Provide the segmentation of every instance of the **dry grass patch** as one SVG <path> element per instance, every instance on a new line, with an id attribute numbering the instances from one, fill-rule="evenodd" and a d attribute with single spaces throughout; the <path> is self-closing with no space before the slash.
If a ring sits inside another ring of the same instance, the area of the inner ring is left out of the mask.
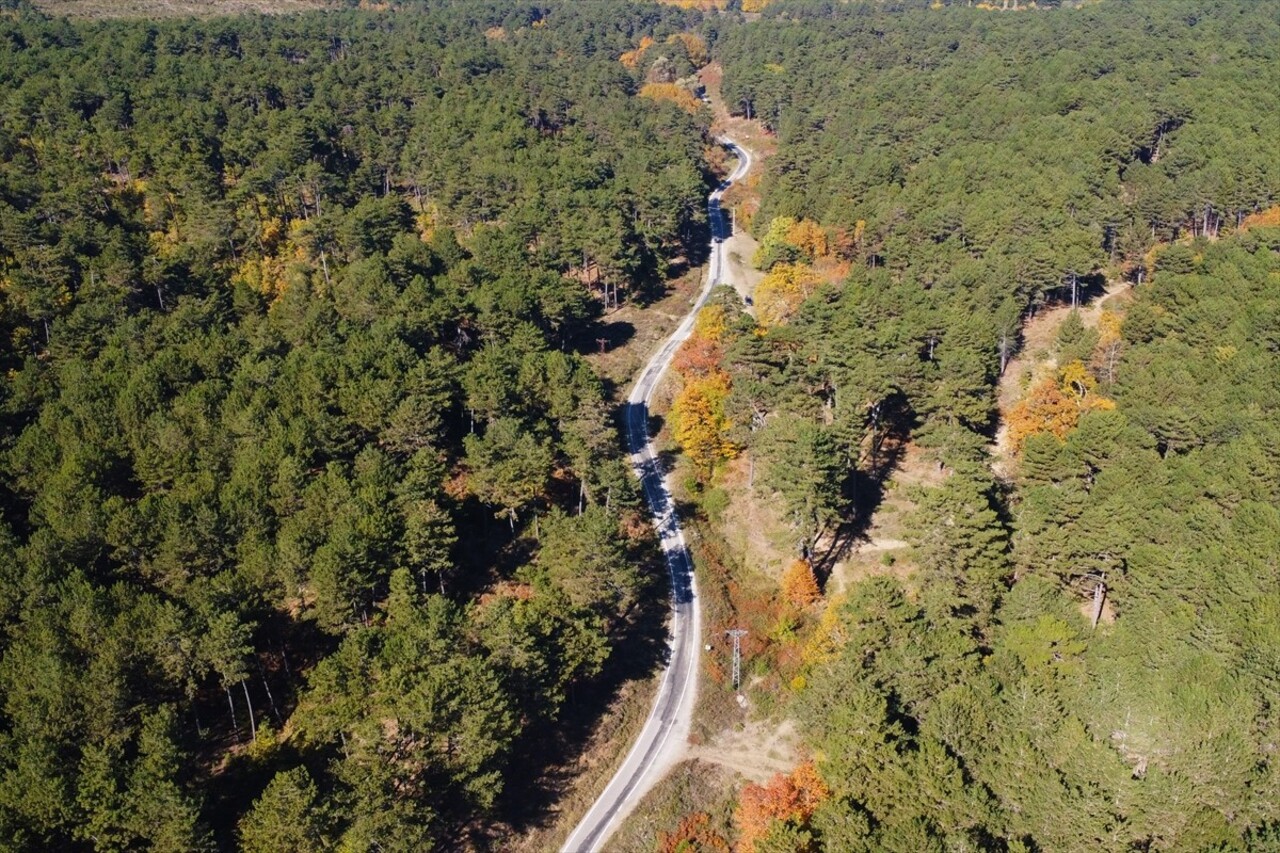
<path id="1" fill-rule="evenodd" d="M 904 447 L 901 456 L 885 484 L 883 500 L 874 512 L 864 533 L 833 566 L 826 588 L 827 598 L 845 592 L 855 583 L 875 575 L 892 575 L 908 586 L 917 567 L 912 559 L 906 519 L 916 507 L 907 494 L 911 486 L 937 487 L 947 478 L 948 472 L 939 466 L 935 454 L 908 442 Z"/>
<path id="2" fill-rule="evenodd" d="M 586 355 L 586 359 L 615 392 L 615 400 L 624 400 L 636 376 L 689 310 L 692 300 L 696 299 L 702 285 L 705 267 L 699 266 L 688 269 L 684 274 L 668 283 L 666 295 L 656 302 L 643 306 L 629 302 L 600 319 L 604 334 L 626 338 L 620 343 L 610 343 L 608 337 L 602 352 L 599 348 Z"/>
<path id="3" fill-rule="evenodd" d="M 779 514 L 780 502 L 760 482 L 761 471 L 757 469 L 752 477 L 752 459 L 749 453 L 726 464 L 718 484 L 730 495 L 730 501 L 721 519 L 720 532 L 733 554 L 739 555 L 746 570 L 777 579 L 784 568 L 796 556 L 795 533 Z"/>
<path id="4" fill-rule="evenodd" d="M 751 720 L 742 725 L 721 732 L 704 745 L 693 747 L 690 751 L 690 757 L 723 767 L 736 773 L 751 782 L 764 783 L 777 773 L 789 773 L 800 760 L 799 740 L 794 721 L 787 719 L 777 723 L 764 720 Z"/>
<path id="5" fill-rule="evenodd" d="M 721 832 L 723 838 L 731 837 L 732 813 L 740 783 L 738 775 L 723 767 L 697 760 L 680 763 L 645 796 L 607 844 L 607 849 L 613 853 L 654 853 L 662 832 L 673 832 L 685 816 L 702 811 L 710 816 L 710 825 Z"/>

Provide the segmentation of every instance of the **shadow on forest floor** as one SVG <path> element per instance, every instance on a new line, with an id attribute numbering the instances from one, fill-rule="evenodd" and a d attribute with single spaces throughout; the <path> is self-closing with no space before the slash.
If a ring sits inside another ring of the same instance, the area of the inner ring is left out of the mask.
<path id="1" fill-rule="evenodd" d="M 498 807 L 506 822 L 486 837 L 474 839 L 479 849 L 492 850 L 508 849 L 512 837 L 500 835 L 504 829 L 520 834 L 551 828 L 561 813 L 580 805 L 583 812 L 607 779 L 603 777 L 588 790 L 574 790 L 583 777 L 579 761 L 591 750 L 628 748 L 630 740 L 596 734 L 601 723 L 625 726 L 628 721 L 610 719 L 611 706 L 616 706 L 629 682 L 640 684 L 655 677 L 666 664 L 670 651 L 667 641 L 667 615 L 670 605 L 670 586 L 665 561 L 655 541 L 645 537 L 631 549 L 643 575 L 652 580 L 629 616 L 599 677 L 589 683 L 570 686 L 567 700 L 558 721 L 526 728 L 514 750 L 524 771 L 509 777 Z M 635 701 L 642 719 L 649 712 L 648 696 Z M 613 762 L 606 758 L 599 764 L 611 773 Z M 584 802 L 575 802 L 575 792 Z"/>
<path id="2" fill-rule="evenodd" d="M 820 584 L 825 587 L 837 562 L 846 557 L 853 547 L 867 539 L 874 515 L 885 499 L 886 484 L 904 457 L 913 423 L 913 416 L 903 403 L 887 413 L 882 437 L 869 448 L 866 459 L 859 468 L 854 470 L 844 483 L 843 492 L 849 503 L 849 512 L 844 521 L 833 528 L 828 536 L 820 536 L 818 545 L 810 556 L 811 565 Z"/>
<path id="3" fill-rule="evenodd" d="M 571 342 L 572 350 L 581 355 L 610 352 L 625 345 L 633 339 L 636 333 L 636 327 L 629 321 L 606 321 L 602 318 L 586 326 Z"/>

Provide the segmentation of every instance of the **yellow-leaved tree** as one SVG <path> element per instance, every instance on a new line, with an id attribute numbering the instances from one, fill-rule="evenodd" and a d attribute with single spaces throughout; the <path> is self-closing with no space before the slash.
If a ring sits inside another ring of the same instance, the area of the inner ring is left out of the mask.
<path id="1" fill-rule="evenodd" d="M 1252 228 L 1267 227 L 1280 227 L 1280 204 L 1267 209 L 1246 216 L 1241 223 L 1240 230 L 1247 231 Z"/>
<path id="2" fill-rule="evenodd" d="M 718 344 L 723 340 L 728 326 L 728 321 L 724 306 L 720 304 L 713 303 L 704 307 L 696 316 L 692 336 L 704 338 Z"/>
<path id="3" fill-rule="evenodd" d="M 640 90 L 639 96 L 657 101 L 670 101 L 691 114 L 696 113 L 702 108 L 701 101 L 686 88 L 676 83 L 646 83 Z"/>
<path id="4" fill-rule="evenodd" d="M 1110 311 L 1103 311 L 1098 320 L 1099 339 L 1094 359 L 1094 363 L 1100 375 L 1104 377 L 1108 384 L 1114 384 L 1116 371 L 1123 343 L 1122 331 L 1123 319 L 1120 314 Z"/>
<path id="5" fill-rule="evenodd" d="M 802 662 L 805 667 L 813 667 L 831 660 L 837 655 L 844 644 L 844 628 L 841 615 L 845 597 L 840 594 L 834 594 L 829 600 L 820 617 L 817 626 L 809 637 L 802 651 Z"/>
<path id="6" fill-rule="evenodd" d="M 707 64 L 709 57 L 707 44 L 703 39 L 692 33 L 682 32 L 671 35 L 667 40 L 667 44 L 682 43 L 689 59 L 696 68 L 700 68 Z"/>
<path id="7" fill-rule="evenodd" d="M 737 454 L 737 448 L 729 438 L 730 423 L 725 415 L 725 404 L 729 391 L 729 377 L 723 371 L 715 370 L 701 376 L 688 376 L 671 409 L 675 438 L 688 458 L 694 463 L 700 477 L 707 477 L 717 461 L 732 458 Z"/>
<path id="8" fill-rule="evenodd" d="M 812 220 L 800 219 L 787 232 L 786 241 L 809 257 L 815 259 L 824 257 L 829 254 L 829 245 L 827 232 L 820 225 Z"/>
<path id="9" fill-rule="evenodd" d="M 786 323 L 796 313 L 800 306 L 816 289 L 818 281 L 809 265 L 797 264 L 780 264 L 774 267 L 758 285 L 755 295 L 755 301 L 758 323 L 766 329 Z"/>

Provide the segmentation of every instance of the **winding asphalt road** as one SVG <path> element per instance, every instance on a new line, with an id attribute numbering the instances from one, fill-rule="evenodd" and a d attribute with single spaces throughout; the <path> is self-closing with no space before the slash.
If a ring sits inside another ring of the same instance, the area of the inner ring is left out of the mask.
<path id="1" fill-rule="evenodd" d="M 682 755 L 688 740 L 696 694 L 701 637 L 701 623 L 693 566 L 658 453 L 648 431 L 648 402 L 678 348 L 691 334 L 696 316 L 720 280 L 724 262 L 724 240 L 730 236 L 719 207 L 725 190 L 747 173 L 751 165 L 751 153 L 724 137 L 718 140 L 738 158 L 738 164 L 728 178 L 707 198 L 712 240 L 707 279 L 691 310 L 642 371 L 628 398 L 625 411 L 628 447 L 634 471 L 640 479 L 665 556 L 671 580 L 673 614 L 667 667 L 650 715 L 625 761 L 561 849 L 566 853 L 586 853 L 599 850 L 633 807 Z"/>

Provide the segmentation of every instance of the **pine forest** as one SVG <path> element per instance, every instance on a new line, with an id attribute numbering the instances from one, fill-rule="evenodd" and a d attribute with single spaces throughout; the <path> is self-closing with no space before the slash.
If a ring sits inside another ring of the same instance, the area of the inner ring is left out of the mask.
<path id="1" fill-rule="evenodd" d="M 0 0 L 0 851 L 635 851 L 641 853 L 1280 851 L 1280 5 L 1269 0 L 212 0 Z"/>

